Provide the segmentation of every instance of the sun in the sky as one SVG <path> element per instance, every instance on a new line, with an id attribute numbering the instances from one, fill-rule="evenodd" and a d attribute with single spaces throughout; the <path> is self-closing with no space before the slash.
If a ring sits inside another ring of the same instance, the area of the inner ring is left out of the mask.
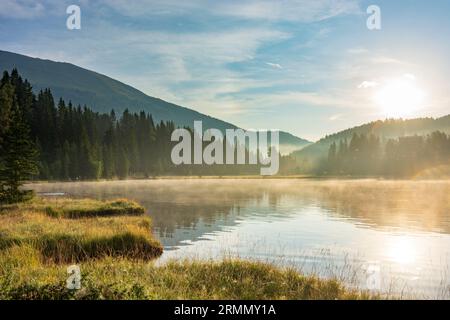
<path id="1" fill-rule="evenodd" d="M 399 78 L 388 80 L 375 91 L 374 100 L 383 115 L 390 118 L 396 118 L 416 116 L 418 111 L 422 108 L 425 102 L 426 95 L 423 89 L 418 86 L 415 76 L 407 74 Z"/>

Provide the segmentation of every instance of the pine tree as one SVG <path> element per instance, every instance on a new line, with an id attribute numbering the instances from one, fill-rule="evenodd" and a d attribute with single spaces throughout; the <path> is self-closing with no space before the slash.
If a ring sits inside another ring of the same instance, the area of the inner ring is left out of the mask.
<path id="1" fill-rule="evenodd" d="M 14 90 L 13 86 L 9 82 L 9 78 L 7 72 L 2 79 L 2 83 L 0 89 L 0 144 L 1 144 L 5 135 L 9 128 L 11 120 L 11 110 L 13 105 L 14 97 Z"/>
<path id="2" fill-rule="evenodd" d="M 70 156 L 70 146 L 67 140 L 64 141 L 62 152 L 62 167 L 61 178 L 64 180 L 69 180 L 70 178 L 70 174 L 71 160 L 69 154 Z"/>
<path id="3" fill-rule="evenodd" d="M 11 113 L 11 121 L 10 126 L 3 138 L 0 148 L 0 161 L 2 164 L 0 167 L 0 182 L 1 186 L 0 191 L 1 192 L 0 199 L 1 202 L 13 203 L 22 201 L 30 195 L 30 191 L 24 191 L 20 190 L 23 181 L 38 173 L 37 160 L 37 151 L 29 135 L 29 129 L 24 116 L 18 106 L 13 106 Z"/>
<path id="4" fill-rule="evenodd" d="M 103 160 L 103 177 L 108 179 L 113 178 L 116 174 L 116 168 L 114 154 L 117 147 L 116 144 L 117 144 L 116 137 L 114 129 L 114 125 L 112 122 L 110 128 L 105 132 L 103 140 L 103 154 L 102 152 Z"/>
<path id="5" fill-rule="evenodd" d="M 129 161 L 124 149 L 120 148 L 117 152 L 117 173 L 120 179 L 125 179 L 128 177 L 129 171 L 130 166 Z"/>

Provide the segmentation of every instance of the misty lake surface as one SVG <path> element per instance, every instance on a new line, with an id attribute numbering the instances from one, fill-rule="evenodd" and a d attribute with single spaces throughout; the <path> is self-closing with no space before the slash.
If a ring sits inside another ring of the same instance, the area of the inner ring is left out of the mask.
<path id="1" fill-rule="evenodd" d="M 296 268 L 303 272 L 327 278 L 336 277 L 344 281 L 348 286 L 380 291 L 388 293 L 427 298 L 450 299 L 450 181 L 323 180 L 283 179 L 158 179 L 151 180 L 96 182 L 50 183 L 32 184 L 34 190 L 48 196 L 59 196 L 62 192 L 71 197 L 88 197 L 100 199 L 125 198 L 133 199 L 145 206 L 153 220 L 153 231 L 163 244 L 166 250 L 157 263 L 163 263 L 168 260 L 192 258 L 201 259 L 245 258 Z"/>

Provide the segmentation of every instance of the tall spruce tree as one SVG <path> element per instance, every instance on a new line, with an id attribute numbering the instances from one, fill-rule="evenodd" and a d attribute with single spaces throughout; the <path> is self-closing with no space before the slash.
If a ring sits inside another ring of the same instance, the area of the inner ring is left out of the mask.
<path id="1" fill-rule="evenodd" d="M 38 173 L 37 160 L 37 151 L 35 146 L 30 137 L 30 131 L 24 115 L 17 105 L 14 105 L 11 111 L 11 120 L 9 128 L 3 138 L 0 148 L 0 182 L 1 186 L 0 191 L 0 201 L 8 203 L 20 202 L 27 198 L 31 193 L 28 191 L 19 190 L 25 180 Z"/>
<path id="2" fill-rule="evenodd" d="M 11 120 L 11 110 L 13 105 L 14 99 L 14 90 L 13 86 L 9 82 L 9 76 L 6 72 L 1 82 L 0 91 L 0 144 L 1 144 L 5 135 L 9 129 L 10 124 Z"/>

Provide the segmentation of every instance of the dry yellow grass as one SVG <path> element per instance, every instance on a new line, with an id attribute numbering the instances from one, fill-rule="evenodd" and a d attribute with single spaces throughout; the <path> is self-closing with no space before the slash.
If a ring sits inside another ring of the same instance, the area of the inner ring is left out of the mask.
<path id="1" fill-rule="evenodd" d="M 262 263 L 234 260 L 227 260 L 219 262 L 198 262 L 194 261 L 174 262 L 157 267 L 153 262 L 133 261 L 127 259 L 109 257 L 84 262 L 79 264 L 81 271 L 81 290 L 70 290 L 66 288 L 67 266 L 59 264 L 43 265 L 40 261 L 40 253 L 30 246 L 14 246 L 0 253 L 0 299 L 253 299 L 373 299 L 379 297 L 366 293 L 347 289 L 337 280 L 323 280 L 310 276 L 304 276 L 293 270 L 276 268 Z"/>
<path id="2" fill-rule="evenodd" d="M 188 261 L 179 263 L 173 262 L 157 267 L 151 260 L 161 254 L 162 248 L 159 242 L 152 237 L 149 216 L 128 215 L 125 204 L 121 216 L 98 216 L 90 213 L 108 205 L 99 201 L 62 199 L 49 201 L 38 199 L 29 203 L 4 207 L 0 211 L 0 299 L 359 299 L 378 298 L 368 294 L 344 288 L 340 282 L 333 280 L 321 280 L 315 277 L 302 275 L 292 269 L 281 269 L 262 263 L 234 260 L 227 260 L 220 262 L 204 262 Z M 81 269 L 81 290 L 69 290 L 66 286 L 68 264 L 77 263 Z M 79 214 L 76 220 L 66 213 L 74 208 Z M 48 214 L 49 207 L 61 213 L 57 215 Z M 129 206 L 136 209 L 137 204 Z"/>
<path id="3" fill-rule="evenodd" d="M 162 252 L 162 246 L 151 236 L 151 219 L 147 216 L 135 216 L 139 206 L 132 202 L 128 212 L 125 202 L 121 201 L 122 216 L 115 216 L 96 215 L 91 212 L 97 212 L 111 204 L 97 201 L 85 200 L 81 201 L 65 199 L 46 202 L 41 199 L 32 202 L 13 206 L 3 207 L 0 216 L 0 251 L 15 245 L 28 245 L 39 250 L 45 262 L 78 262 L 83 260 L 108 256 L 122 256 L 127 258 L 148 260 L 159 256 Z M 70 213 L 76 210 L 78 219 L 72 219 L 73 217 Z M 48 214 L 48 211 L 59 211 L 60 215 Z"/>

